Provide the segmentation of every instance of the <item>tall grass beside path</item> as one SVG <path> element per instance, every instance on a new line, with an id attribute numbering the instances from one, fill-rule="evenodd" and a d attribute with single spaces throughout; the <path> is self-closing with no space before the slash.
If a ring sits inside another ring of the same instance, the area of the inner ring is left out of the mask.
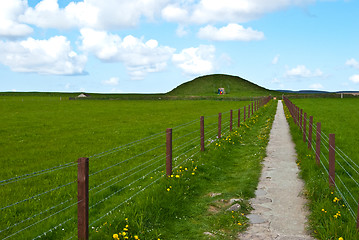
<path id="1" fill-rule="evenodd" d="M 206 141 L 207 145 L 205 152 L 194 155 L 188 155 L 188 162 L 178 165 L 171 177 L 163 177 L 144 192 L 142 192 L 108 216 L 103 219 L 94 226 L 90 233 L 91 239 L 210 239 L 236 239 L 238 232 L 246 229 L 248 220 L 245 216 L 250 210 L 249 199 L 253 198 L 258 183 L 261 170 L 261 163 L 266 155 L 266 147 L 269 139 L 269 135 L 276 109 L 277 101 L 272 101 L 253 114 L 251 118 L 241 122 L 241 126 L 229 132 L 227 127 L 221 139 L 216 138 L 216 132 Z M 240 205 L 239 211 L 228 211 L 230 206 L 236 203 Z"/>

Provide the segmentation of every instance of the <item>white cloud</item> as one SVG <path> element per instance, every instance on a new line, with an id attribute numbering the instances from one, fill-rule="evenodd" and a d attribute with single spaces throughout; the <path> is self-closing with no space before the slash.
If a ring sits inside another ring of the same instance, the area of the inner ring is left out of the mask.
<path id="1" fill-rule="evenodd" d="M 318 77 L 322 77 L 323 75 L 323 74 L 320 69 L 317 69 L 313 72 L 310 70 L 306 68 L 307 67 L 303 65 L 299 65 L 295 68 L 291 69 L 286 72 L 286 76 L 290 77 L 299 78 L 307 78 Z"/>
<path id="2" fill-rule="evenodd" d="M 354 83 L 359 83 L 359 75 L 354 75 L 350 77 L 349 80 Z"/>
<path id="3" fill-rule="evenodd" d="M 236 24 L 232 23 L 219 29 L 211 25 L 207 25 L 207 26 L 199 29 L 198 36 L 199 38 L 212 40 L 219 41 L 244 41 L 261 40 L 264 38 L 264 34 L 261 32 L 254 30 L 251 28 L 244 28 L 243 26 Z"/>
<path id="4" fill-rule="evenodd" d="M 172 22 L 184 22 L 186 21 L 184 20 L 189 18 L 188 14 L 189 14 L 187 10 L 183 8 L 179 7 L 181 6 L 171 4 L 162 9 L 162 17 L 166 20 Z"/>
<path id="5" fill-rule="evenodd" d="M 172 59 L 175 64 L 180 68 L 187 74 L 194 75 L 199 75 L 211 73 L 214 69 L 215 47 L 211 45 L 201 45 L 197 48 L 193 48 L 195 47 L 184 49 L 178 54 L 174 54 Z"/>
<path id="6" fill-rule="evenodd" d="M 180 37 L 186 36 L 188 34 L 188 30 L 186 29 L 185 28 L 183 25 L 179 25 L 176 30 L 176 35 Z"/>
<path id="7" fill-rule="evenodd" d="M 103 84 L 108 85 L 115 86 L 119 84 L 119 78 L 117 77 L 111 77 L 110 79 L 106 80 L 103 81 Z"/>
<path id="8" fill-rule="evenodd" d="M 278 54 L 273 58 L 272 63 L 274 65 L 276 65 L 278 63 L 280 55 Z"/>
<path id="9" fill-rule="evenodd" d="M 141 18 L 144 17 L 151 20 L 155 18 L 160 12 L 167 0 L 100 0 L 87 0 L 79 2 L 71 2 L 64 8 L 60 8 L 57 0 L 42 0 L 33 8 L 28 8 L 27 11 L 19 18 L 24 22 L 44 28 L 81 28 L 88 27 L 102 30 L 111 29 L 117 29 L 125 27 L 129 27 L 137 25 Z"/>
<path id="10" fill-rule="evenodd" d="M 348 66 L 359 69 L 359 62 L 357 62 L 354 58 L 350 58 L 352 59 L 347 60 L 345 64 Z"/>
<path id="11" fill-rule="evenodd" d="M 145 75 L 149 73 L 162 71 L 167 66 L 167 62 L 171 57 L 175 49 L 165 46 L 158 46 L 158 42 L 152 39 L 145 42 L 141 39 L 129 35 L 122 39 L 119 35 L 110 34 L 104 31 L 94 31 L 96 30 L 85 28 L 87 29 L 81 29 L 81 36 L 82 44 L 80 48 L 86 52 L 94 54 L 99 59 L 106 62 L 123 62 L 130 73 L 132 79 L 143 79 Z"/>
<path id="12" fill-rule="evenodd" d="M 325 88 L 322 86 L 323 85 L 319 83 L 316 83 L 312 84 L 309 86 L 310 89 L 317 90 Z"/>
<path id="13" fill-rule="evenodd" d="M 259 18 L 268 13 L 280 10 L 293 6 L 300 6 L 309 4 L 315 2 L 315 0 L 286 0 L 274 1 L 252 0 L 235 0 L 237 1 L 229 0 L 207 0 L 193 1 L 189 0 L 187 1 L 180 1 L 180 3 L 172 4 L 168 4 L 162 11 L 162 16 L 165 20 L 180 23 L 195 23 L 199 24 L 223 22 L 247 22 Z"/>
<path id="14" fill-rule="evenodd" d="M 12 42 L 8 42 L 0 41 L 0 62 L 5 65 L 11 68 L 12 71 L 19 72 L 30 72 L 42 74 L 67 75 L 82 74 L 87 60 L 86 56 L 79 55 L 73 51 L 68 40 L 63 36 L 55 36 L 47 40 L 36 40 L 32 38 L 28 38 L 27 40 Z"/>
<path id="15" fill-rule="evenodd" d="M 21 37 L 26 36 L 32 33 L 33 29 L 27 25 L 26 25 L 18 21 L 18 16 L 24 12 L 28 6 L 27 1 L 23 0 L 1 0 L 0 3 L 0 37 Z"/>

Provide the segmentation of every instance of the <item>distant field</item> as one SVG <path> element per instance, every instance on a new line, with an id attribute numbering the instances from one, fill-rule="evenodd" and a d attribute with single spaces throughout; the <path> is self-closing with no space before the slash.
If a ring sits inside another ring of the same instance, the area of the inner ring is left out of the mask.
<path id="1" fill-rule="evenodd" d="M 292 99 L 292 102 L 306 111 L 309 116 L 314 116 L 314 123 L 321 122 L 323 131 L 327 134 L 332 133 L 336 133 L 336 145 L 339 147 L 354 160 L 359 164 L 359 153 L 356 146 L 359 146 L 359 130 L 357 126 L 359 122 L 359 99 L 354 98 L 346 99 L 341 99 L 320 98 L 316 99 Z"/>
<path id="2" fill-rule="evenodd" d="M 76 184 L 77 164 L 72 164 L 80 157 L 94 156 L 90 160 L 90 188 L 96 196 L 90 199 L 90 205 L 96 206 L 90 213 L 90 222 L 96 222 L 96 217 L 109 210 L 114 203 L 122 199 L 140 186 L 130 188 L 130 182 L 150 171 L 144 166 L 131 173 L 128 170 L 150 159 L 155 159 L 165 152 L 165 128 L 174 128 L 174 157 L 189 148 L 199 144 L 199 117 L 204 114 L 206 128 L 216 128 L 218 112 L 223 112 L 223 124 L 228 130 L 229 109 L 237 110 L 250 102 L 214 101 L 95 101 L 70 101 L 57 97 L 34 97 L 28 96 L 18 97 L 0 96 L 0 106 L 2 113 L 0 117 L 1 129 L 0 147 L 2 152 L 0 156 L 0 208 L 2 219 L 0 226 L 0 239 L 15 233 L 13 237 L 32 238 L 66 220 L 70 216 L 76 217 Z M 142 141 L 133 147 L 128 146 L 121 151 L 112 148 L 157 134 L 154 138 Z M 128 187 L 128 191 L 119 198 L 103 199 L 111 192 L 121 191 L 121 187 Z M 115 186 L 111 185 L 105 181 L 123 174 L 127 176 L 125 181 Z M 40 172 L 29 176 L 23 175 L 51 168 L 63 164 L 70 164 L 45 174 Z M 152 167 L 163 171 L 162 162 L 155 161 Z M 71 231 L 68 227 L 63 227 L 63 237 Z M 116 163 L 125 159 L 130 159 L 124 164 L 118 167 Z M 148 176 L 155 176 L 156 171 L 151 169 Z M 111 157 L 106 155 L 108 149 L 113 149 Z M 25 180 L 17 180 L 18 176 L 23 176 Z M 10 181 L 3 181 L 10 178 L 15 178 Z M 30 225 L 29 229 L 24 228 Z"/>

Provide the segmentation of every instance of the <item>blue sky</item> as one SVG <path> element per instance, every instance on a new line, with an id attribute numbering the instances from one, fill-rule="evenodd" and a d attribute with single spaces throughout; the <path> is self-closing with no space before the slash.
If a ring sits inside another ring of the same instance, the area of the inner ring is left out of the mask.
<path id="1" fill-rule="evenodd" d="M 269 89 L 286 89 L 293 90 L 310 89 L 336 91 L 341 90 L 359 90 L 359 1 L 351 0 L 218 0 L 89 0 L 80 1 L 59 0 L 0 0 L 0 91 L 34 91 L 124 93 L 163 93 L 169 91 L 180 84 L 206 74 L 221 73 L 239 76 Z"/>

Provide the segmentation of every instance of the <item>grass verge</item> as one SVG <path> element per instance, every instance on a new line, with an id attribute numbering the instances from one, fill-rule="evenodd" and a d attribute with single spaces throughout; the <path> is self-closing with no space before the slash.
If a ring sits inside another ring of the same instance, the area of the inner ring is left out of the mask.
<path id="1" fill-rule="evenodd" d="M 165 177 L 161 178 L 144 192 L 139 193 L 136 197 L 125 203 L 121 209 L 114 211 L 90 230 L 91 239 L 235 239 L 239 231 L 245 230 L 247 226 L 247 220 L 245 216 L 251 209 L 248 200 L 254 196 L 261 170 L 261 163 L 266 154 L 266 147 L 276 108 L 276 101 L 271 101 L 257 112 L 238 128 L 219 139 L 210 139 L 211 144 L 204 153 L 188 157 L 187 163 L 181 165 L 176 169 L 171 177 Z M 234 204 L 239 204 L 240 208 L 236 211 L 227 210 Z"/>

